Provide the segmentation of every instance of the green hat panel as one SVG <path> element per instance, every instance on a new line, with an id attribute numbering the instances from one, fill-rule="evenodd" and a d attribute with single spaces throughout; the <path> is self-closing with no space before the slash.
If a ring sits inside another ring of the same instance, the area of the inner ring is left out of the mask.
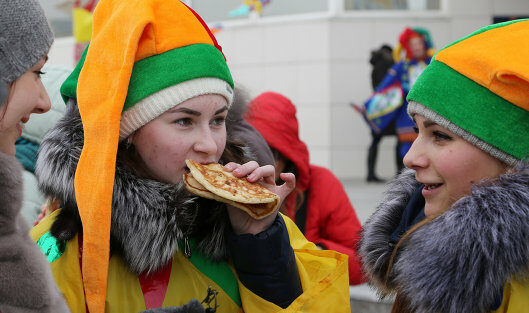
<path id="1" fill-rule="evenodd" d="M 208 44 L 195 44 L 171 50 L 161 54 L 152 56 L 139 61 L 135 62 L 130 79 L 128 91 L 123 110 L 124 111 L 131 107 L 136 103 L 150 95 L 170 86 L 174 85 L 197 78 L 210 77 L 218 78 L 225 81 L 234 89 L 234 84 L 229 70 L 222 54 L 216 47 Z M 76 91 L 79 74 L 83 66 L 86 55 L 87 47 L 75 69 L 61 87 L 61 94 L 65 102 L 70 98 L 76 98 L 77 91 Z"/>
<path id="2" fill-rule="evenodd" d="M 529 132 L 529 112 L 514 105 L 468 78 L 462 75 L 440 61 L 433 61 L 420 76 L 407 96 L 407 101 L 415 101 L 427 107 L 473 135 L 497 148 L 518 159 L 527 157 L 529 150 L 529 140 L 527 140 Z"/>

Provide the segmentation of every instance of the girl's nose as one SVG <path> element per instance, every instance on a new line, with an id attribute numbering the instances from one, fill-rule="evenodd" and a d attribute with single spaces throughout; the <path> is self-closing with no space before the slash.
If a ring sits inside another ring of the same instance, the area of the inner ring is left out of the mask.
<path id="1" fill-rule="evenodd" d="M 217 145 L 214 139 L 212 131 L 208 128 L 208 129 L 203 131 L 198 134 L 197 139 L 194 145 L 194 150 L 198 152 L 204 153 L 208 155 L 213 155 L 217 153 L 217 149 L 218 149 Z"/>
<path id="2" fill-rule="evenodd" d="M 51 102 L 47 92 L 44 86 L 40 80 L 39 81 L 39 85 L 38 87 L 39 91 L 39 95 L 38 100 L 33 111 L 31 112 L 41 114 L 49 111 L 51 107 Z"/>
<path id="3" fill-rule="evenodd" d="M 413 143 L 411 147 L 404 157 L 403 162 L 406 167 L 412 169 L 424 168 L 428 166 L 428 156 L 424 153 L 423 144 L 419 136 Z"/>

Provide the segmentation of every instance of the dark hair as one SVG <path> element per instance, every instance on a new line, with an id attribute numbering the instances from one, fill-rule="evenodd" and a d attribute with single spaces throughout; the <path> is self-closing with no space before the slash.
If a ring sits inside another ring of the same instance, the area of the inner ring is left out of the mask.
<path id="1" fill-rule="evenodd" d="M 118 143 L 117 160 L 120 162 L 133 173 L 138 176 L 144 178 L 154 178 L 150 173 L 146 164 L 137 151 L 134 145 L 129 142 L 129 138 L 127 138 Z"/>
<path id="2" fill-rule="evenodd" d="M 294 174 L 297 179 L 298 175 L 298 171 L 296 165 L 290 160 L 284 156 L 277 150 L 271 147 L 270 148 L 275 160 L 281 160 L 285 163 L 285 167 L 283 170 L 284 174 L 289 172 Z M 302 190 L 297 187 L 293 190 L 293 194 L 296 194 L 296 200 L 295 211 L 297 211 L 305 201 L 305 196 Z M 284 212 L 287 201 L 284 201 L 281 210 L 282 214 Z M 281 178 L 277 176 L 276 180 L 276 184 L 281 184 L 282 182 Z"/>
<path id="3" fill-rule="evenodd" d="M 16 81 L 17 80 L 13 81 L 14 82 L 3 84 L 5 83 L 0 82 L 0 104 L 0 109 L 4 108 L 3 107 L 8 105 L 10 91 L 15 87 Z M 0 115 L 0 120 L 4 119 L 5 111 L 4 113 L 1 117 Z M 4 89 L 4 91 L 1 90 L 2 89 Z M 4 95 L 1 94 L 4 93 Z"/>
<path id="4" fill-rule="evenodd" d="M 8 84 L 7 84 L 0 82 L 0 108 L 6 103 L 8 98 L 9 92 L 9 88 Z"/>
<path id="5" fill-rule="evenodd" d="M 284 156 L 277 150 L 271 147 L 270 148 L 274 157 L 274 160 L 283 160 L 285 164 L 285 168 L 284 168 L 283 172 L 288 172 L 293 173 L 297 178 L 298 174 L 298 171 L 296 165 L 290 160 Z M 278 176 L 277 180 L 281 179 Z"/>

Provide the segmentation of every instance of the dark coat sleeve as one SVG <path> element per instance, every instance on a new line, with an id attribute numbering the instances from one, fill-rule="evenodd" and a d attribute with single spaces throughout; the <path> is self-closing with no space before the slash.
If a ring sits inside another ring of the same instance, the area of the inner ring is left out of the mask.
<path id="1" fill-rule="evenodd" d="M 240 280 L 247 288 L 260 297 L 281 307 L 286 308 L 303 292 L 295 259 L 294 252 L 290 244 L 289 236 L 283 218 L 278 214 L 274 222 L 270 228 L 256 235 L 249 234 L 237 235 L 231 232 L 228 238 L 228 243 L 235 268 Z"/>

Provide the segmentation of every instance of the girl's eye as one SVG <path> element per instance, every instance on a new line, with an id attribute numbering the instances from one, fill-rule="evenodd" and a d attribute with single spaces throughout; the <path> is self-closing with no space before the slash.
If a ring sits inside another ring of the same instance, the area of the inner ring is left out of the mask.
<path id="1" fill-rule="evenodd" d="M 182 118 L 175 120 L 174 123 L 178 124 L 178 125 L 186 127 L 191 125 L 192 123 L 192 122 L 191 118 Z"/>
<path id="2" fill-rule="evenodd" d="M 418 127 L 414 126 L 413 129 L 416 134 L 420 133 L 419 132 L 419 131 Z"/>
<path id="3" fill-rule="evenodd" d="M 212 122 L 213 125 L 216 126 L 222 126 L 225 122 L 226 118 L 224 116 L 220 116 L 215 118 L 214 119 Z"/>
<path id="4" fill-rule="evenodd" d="M 452 138 L 452 137 L 442 132 L 438 131 L 434 131 L 433 134 L 435 138 L 436 141 L 451 140 Z"/>
<path id="5" fill-rule="evenodd" d="M 45 74 L 45 72 L 43 72 L 40 70 L 33 72 L 38 75 L 37 76 L 41 77 L 41 76 Z"/>

